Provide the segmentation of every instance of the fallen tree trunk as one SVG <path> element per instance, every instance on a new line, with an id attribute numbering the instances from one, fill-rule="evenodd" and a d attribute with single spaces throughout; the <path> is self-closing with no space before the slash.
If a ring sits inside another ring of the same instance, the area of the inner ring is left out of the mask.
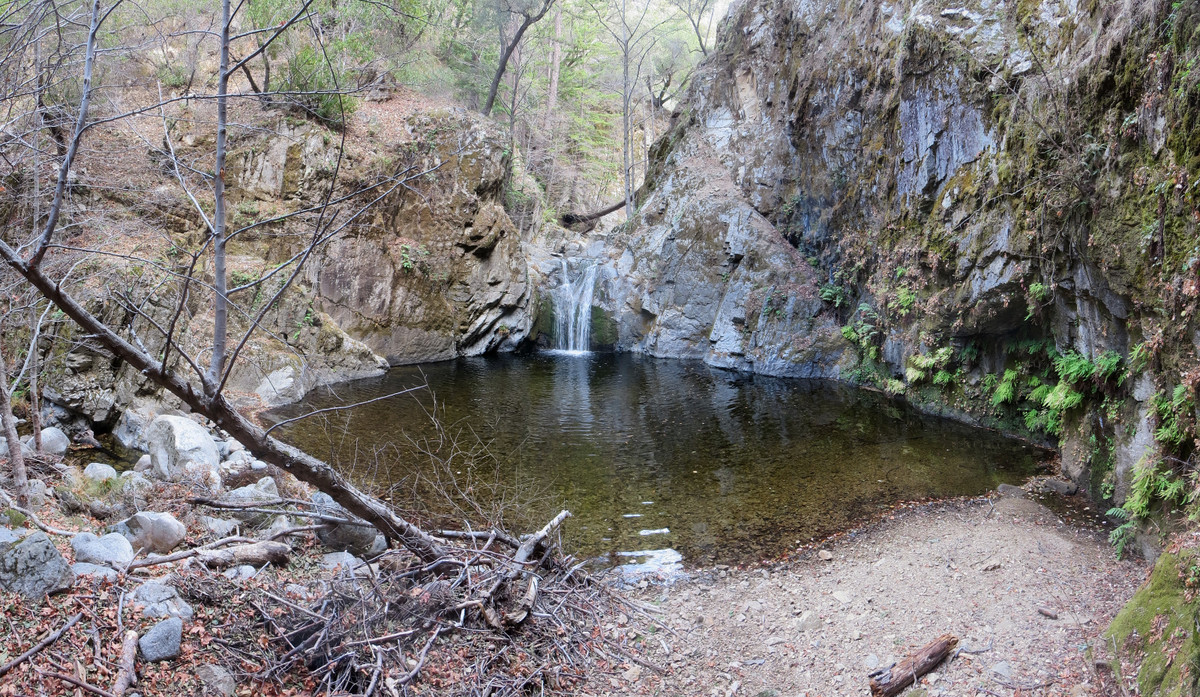
<path id="1" fill-rule="evenodd" d="M 904 689 L 913 684 L 922 676 L 935 668 L 941 661 L 945 659 L 958 643 L 958 639 L 954 635 L 946 634 L 927 644 L 904 660 L 895 665 L 872 674 L 870 678 L 870 689 L 873 697 L 893 697 L 900 694 Z"/>
<path id="2" fill-rule="evenodd" d="M 287 563 L 291 552 L 291 547 L 284 543 L 269 541 L 221 549 L 199 550 L 196 555 L 201 563 L 211 568 L 224 568 L 243 565 L 261 566 L 267 564 L 283 565 Z"/>
<path id="3" fill-rule="evenodd" d="M 593 222 L 598 219 L 618 211 L 626 205 L 626 201 L 622 199 L 615 203 L 597 211 L 591 213 L 581 214 L 565 213 L 560 216 L 560 223 L 565 227 Z"/>
<path id="4" fill-rule="evenodd" d="M 398 515 L 380 500 L 358 489 L 327 463 L 272 437 L 236 409 L 214 385 L 202 385 L 203 391 L 166 365 L 118 334 L 115 330 L 90 312 L 59 284 L 45 274 L 39 265 L 27 261 L 12 247 L 0 240 L 0 256 L 43 295 L 101 344 L 150 380 L 177 396 L 194 412 L 206 417 L 243 445 L 256 458 L 280 468 L 327 494 L 352 514 L 373 525 L 391 540 L 397 540 L 407 549 L 428 563 L 446 556 L 444 546 L 426 532 Z"/>

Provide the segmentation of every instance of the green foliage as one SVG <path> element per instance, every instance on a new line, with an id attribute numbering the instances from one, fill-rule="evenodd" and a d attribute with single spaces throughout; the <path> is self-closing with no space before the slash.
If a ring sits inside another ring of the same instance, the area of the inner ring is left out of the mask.
<path id="1" fill-rule="evenodd" d="M 864 357 L 872 361 L 878 360 L 883 334 L 880 328 L 882 321 L 878 314 L 866 303 L 860 305 L 851 323 L 842 327 L 842 335 L 851 343 L 857 346 Z"/>
<path id="2" fill-rule="evenodd" d="M 904 287 L 899 287 L 896 292 L 896 300 L 889 305 L 902 317 L 906 317 L 911 313 L 916 301 L 917 297 L 916 293 L 911 289 Z"/>
<path id="3" fill-rule="evenodd" d="M 1011 402 L 1016 396 L 1015 384 L 1018 374 L 1016 370 L 1008 369 L 1000 380 L 996 386 L 991 399 L 992 406 L 999 406 Z"/>
<path id="4" fill-rule="evenodd" d="M 408 244 L 401 244 L 399 248 L 400 252 L 400 265 L 402 270 L 406 273 L 410 273 L 419 268 L 423 271 L 427 271 L 427 266 L 426 259 L 431 255 L 424 245 L 418 247 Z"/>
<path id="5" fill-rule="evenodd" d="M 1029 285 L 1030 296 L 1038 303 L 1045 303 L 1050 297 L 1050 290 L 1048 286 L 1039 282 L 1035 282 Z"/>
<path id="6" fill-rule="evenodd" d="M 845 287 L 831 283 L 827 283 L 820 288 L 819 292 L 819 296 L 823 301 L 832 304 L 836 309 L 840 309 L 849 303 L 849 293 Z"/>
<path id="7" fill-rule="evenodd" d="M 1136 534 L 1136 522 L 1130 519 L 1129 513 L 1123 507 L 1114 507 L 1105 512 L 1107 516 L 1123 522 L 1109 533 L 1109 542 L 1114 547 L 1118 559 L 1122 558 L 1126 547 L 1134 538 Z"/>

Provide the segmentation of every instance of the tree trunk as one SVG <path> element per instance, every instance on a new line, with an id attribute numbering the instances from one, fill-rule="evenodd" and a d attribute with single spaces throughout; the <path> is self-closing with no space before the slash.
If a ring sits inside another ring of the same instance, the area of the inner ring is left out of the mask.
<path id="1" fill-rule="evenodd" d="M 512 39 L 507 45 L 503 45 L 498 65 L 490 86 L 488 96 L 480 113 L 486 116 L 490 115 L 495 103 L 500 83 L 507 68 L 508 63 L 514 51 L 521 41 L 525 32 L 534 24 L 542 19 L 554 3 L 554 0 L 545 0 L 539 12 L 534 15 L 522 14 L 523 20 Z"/>
<path id="2" fill-rule="evenodd" d="M 2 346 L 0 346 L 0 425 L 3 429 L 3 434 L 8 446 L 8 458 L 16 490 L 18 507 L 29 509 L 29 498 L 27 474 L 21 445 L 16 428 L 16 421 L 12 409 L 11 389 L 8 380 L 7 360 Z"/>

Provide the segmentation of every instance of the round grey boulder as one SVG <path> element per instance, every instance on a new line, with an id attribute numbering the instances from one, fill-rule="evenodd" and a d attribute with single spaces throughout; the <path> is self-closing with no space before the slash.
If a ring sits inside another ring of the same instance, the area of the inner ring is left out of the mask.
<path id="1" fill-rule="evenodd" d="M 255 483 L 232 490 L 225 496 L 228 501 L 246 504 L 275 500 L 279 498 L 278 489 L 273 478 L 265 477 Z M 266 514 L 252 511 L 231 510 L 230 514 L 243 521 L 255 525 L 265 524 L 270 516 Z"/>
<path id="2" fill-rule="evenodd" d="M 98 538 L 95 534 L 85 532 L 75 535 L 70 542 L 75 551 L 76 561 L 118 568 L 127 566 L 134 559 L 134 550 L 128 540 L 120 534 L 114 533 L 107 534 Z"/>
<path id="3" fill-rule="evenodd" d="M 66 434 L 59 428 L 51 426 L 46 428 L 41 431 L 41 439 L 44 452 L 51 455 L 61 457 L 68 451 L 70 444 L 70 440 Z"/>
<path id="4" fill-rule="evenodd" d="M 190 620 L 194 613 L 192 607 L 181 598 L 175 588 L 161 583 L 153 582 L 146 582 L 141 585 L 130 595 L 129 599 L 133 604 L 142 606 L 142 615 L 149 618 L 160 617 L 176 617 L 186 620 Z"/>
<path id="5" fill-rule="evenodd" d="M 167 554 L 186 539 L 186 527 L 172 515 L 164 512 L 139 512 L 127 519 L 121 532 L 129 541 L 134 549 L 140 549 L 145 552 L 159 554 Z"/>
<path id="6" fill-rule="evenodd" d="M 177 657 L 179 655 L 182 636 L 182 620 L 177 617 L 172 617 L 158 623 L 139 639 L 139 648 L 144 660 L 151 662 L 161 661 Z"/>
<path id="7" fill-rule="evenodd" d="M 188 418 L 168 415 L 155 418 L 146 431 L 146 442 L 151 460 L 151 476 L 168 481 L 179 481 L 185 478 L 199 479 L 211 484 L 214 476 L 219 484 L 220 455 L 216 444 L 206 429 Z"/>
<path id="8" fill-rule="evenodd" d="M 83 471 L 83 476 L 86 481 L 90 483 L 97 483 L 118 478 L 118 473 L 112 466 L 102 463 L 94 462 L 87 465 Z"/>

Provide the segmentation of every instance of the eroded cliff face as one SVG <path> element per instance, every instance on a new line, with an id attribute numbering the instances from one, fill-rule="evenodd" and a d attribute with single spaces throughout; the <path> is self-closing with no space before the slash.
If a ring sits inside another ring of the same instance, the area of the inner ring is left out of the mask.
<path id="1" fill-rule="evenodd" d="M 257 313 L 263 313 L 259 330 L 241 354 L 229 383 L 230 395 L 247 409 L 295 401 L 317 385 L 377 375 L 391 365 L 444 359 L 517 347 L 531 328 L 531 284 L 519 233 L 502 206 L 510 165 L 506 134 L 497 126 L 467 111 L 398 100 L 364 105 L 342 145 L 339 133 L 270 110 L 244 115 L 258 127 L 237 133 L 227 164 L 231 230 L 246 227 L 229 242 L 231 286 L 247 288 L 232 295 L 240 308 L 231 316 L 231 334 L 236 342 Z M 158 410 L 174 401 L 111 355 L 85 341 L 56 343 L 61 356 L 50 362 L 49 401 L 102 426 L 111 426 L 128 407 Z M 94 197 L 91 206 L 111 206 L 127 220 L 128 238 L 172 261 L 204 238 L 204 223 L 168 171 L 140 163 L 128 176 L 157 177 L 152 196 L 134 199 L 117 187 Z M 210 339 L 212 308 L 191 298 L 180 316 L 182 346 L 199 351 Z M 212 151 L 211 134 L 182 126 L 171 133 L 179 156 L 201 160 Z M 140 270 L 134 263 L 106 268 L 109 287 L 138 288 Z M 118 327 L 131 320 L 111 295 L 97 293 L 89 302 Z M 163 327 L 176 311 L 170 294 L 150 294 L 145 305 Z M 300 274 L 278 298 L 292 268 L 280 265 L 300 255 L 314 239 L 318 240 Z M 143 323 L 138 328 L 152 350 L 161 350 L 159 333 Z M 330 196 L 329 185 L 336 175 L 339 183 Z M 328 195 L 333 204 L 320 214 Z"/>
<path id="2" fill-rule="evenodd" d="M 831 377 L 874 385 L 956 417 L 1062 443 L 1065 472 L 1100 498 L 1125 501 L 1136 464 L 1158 462 L 1153 401 L 1183 383 L 1194 395 L 1196 264 L 1196 106 L 1195 8 L 1164 2 L 1095 3 L 981 0 L 868 3 L 833 0 L 748 0 L 734 7 L 721 29 L 719 50 L 702 66 L 667 135 L 656 146 L 634 221 L 578 248 L 579 263 L 603 264 L 597 295 L 620 348 L 664 356 L 700 357 L 712 364 L 780 375 Z M 1176 410 L 1194 421 L 1194 401 Z"/>

